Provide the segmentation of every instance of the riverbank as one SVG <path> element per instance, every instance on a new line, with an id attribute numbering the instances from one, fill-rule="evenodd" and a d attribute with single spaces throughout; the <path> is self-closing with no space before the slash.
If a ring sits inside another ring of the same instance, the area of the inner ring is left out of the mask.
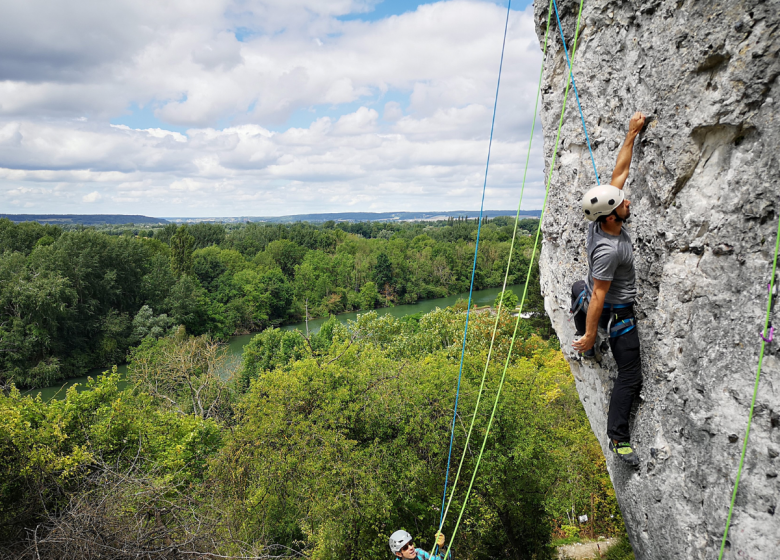
<path id="1" fill-rule="evenodd" d="M 420 313 L 425 314 L 439 308 L 453 306 L 459 299 L 468 300 L 469 294 L 466 292 L 442 298 L 422 300 L 417 303 L 374 309 L 378 316 L 390 315 L 399 318 Z M 82 389 L 91 378 L 95 378 L 112 367 L 93 369 L 85 375 L 70 379 L 49 387 L 24 391 L 23 394 L 40 395 L 42 399 L 47 401 L 53 398 L 63 399 L 70 386 L 79 385 Z M 255 332 L 247 334 L 234 336 L 230 338 L 227 344 L 231 363 L 240 361 L 244 346 L 259 333 Z M 492 304 L 502 288 L 487 288 L 472 292 L 471 305 L 480 307 Z M 308 320 L 308 326 L 305 321 L 281 326 L 280 330 L 297 330 L 311 334 L 316 334 L 328 317 Z M 366 311 L 360 311 L 339 314 L 334 316 L 342 323 L 356 320 L 359 315 L 366 313 Z M 122 375 L 121 388 L 126 387 L 125 376 L 128 368 L 125 364 L 117 365 L 117 371 Z M 516 293 L 520 291 L 524 285 L 520 284 L 506 287 Z"/>

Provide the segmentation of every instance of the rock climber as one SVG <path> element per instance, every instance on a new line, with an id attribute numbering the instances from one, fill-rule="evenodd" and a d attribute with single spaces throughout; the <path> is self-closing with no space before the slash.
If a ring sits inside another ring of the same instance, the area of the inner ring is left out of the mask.
<path id="1" fill-rule="evenodd" d="M 391 535 L 389 539 L 389 545 L 392 552 L 398 557 L 404 560 L 412 560 L 416 559 L 423 560 L 444 560 L 444 556 L 440 553 L 436 554 L 432 557 L 429 553 L 419 548 L 415 548 L 412 537 L 409 533 L 403 530 L 398 530 Z M 436 544 L 438 549 L 442 548 L 445 542 L 445 537 L 443 533 L 439 532 L 436 537 Z M 448 552 L 447 559 L 451 560 L 452 556 Z"/>
<path id="2" fill-rule="evenodd" d="M 572 309 L 578 339 L 572 345 L 585 358 L 594 357 L 598 331 L 602 331 L 607 339 L 618 369 L 618 375 L 613 387 L 608 411 L 607 430 L 610 451 L 630 465 L 638 466 L 639 458 L 630 440 L 629 418 L 633 402 L 641 389 L 642 379 L 639 336 L 634 313 L 634 304 L 637 291 L 632 243 L 624 225 L 631 215 L 630 202 L 625 196 L 623 188 L 629 173 L 635 139 L 645 125 L 646 116 L 638 111 L 630 119 L 628 133 L 618 155 L 616 164 L 609 184 L 592 187 L 582 198 L 582 207 L 586 218 L 591 221 L 588 228 L 586 243 L 588 267 L 587 281 L 576 282 L 572 288 Z"/>

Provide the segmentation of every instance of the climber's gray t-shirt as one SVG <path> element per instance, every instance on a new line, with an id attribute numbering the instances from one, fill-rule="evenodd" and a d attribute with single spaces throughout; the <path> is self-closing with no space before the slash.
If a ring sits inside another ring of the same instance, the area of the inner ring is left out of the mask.
<path id="1" fill-rule="evenodd" d="M 600 223 L 592 221 L 589 225 L 586 243 L 589 269 L 588 274 L 588 288 L 592 294 L 594 279 L 611 281 L 610 287 L 605 298 L 605 303 L 617 304 L 634 302 L 636 295 L 635 270 L 631 240 L 624 225 L 619 236 L 610 235 L 602 230 Z"/>

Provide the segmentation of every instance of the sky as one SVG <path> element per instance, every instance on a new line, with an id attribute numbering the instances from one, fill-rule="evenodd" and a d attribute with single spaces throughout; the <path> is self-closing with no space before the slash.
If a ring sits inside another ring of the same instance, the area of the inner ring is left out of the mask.
<path id="1" fill-rule="evenodd" d="M 165 0 L 81 0 L 77 2 L 0 0 L 0 213 L 113 213 L 173 217 L 274 216 L 316 212 L 476 210 L 480 206 L 506 11 L 506 0 Z M 488 209 L 516 209 L 530 137 L 541 57 L 529 0 L 514 1 L 511 10 L 485 202 Z M 537 120 L 522 209 L 540 209 L 543 195 L 541 128 Z"/>

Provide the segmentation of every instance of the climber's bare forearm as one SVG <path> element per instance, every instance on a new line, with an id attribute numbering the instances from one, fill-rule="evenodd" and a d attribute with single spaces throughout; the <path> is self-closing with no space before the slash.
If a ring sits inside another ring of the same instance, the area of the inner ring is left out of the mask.
<path id="1" fill-rule="evenodd" d="M 598 324 L 604 305 L 605 294 L 601 294 L 594 291 L 593 297 L 592 297 L 590 302 L 586 320 L 586 332 L 585 336 L 595 338 L 598 328 Z"/>
<path id="2" fill-rule="evenodd" d="M 594 285 L 593 292 L 590 299 L 588 311 L 586 318 L 586 333 L 579 339 L 575 341 L 572 345 L 578 352 L 584 352 L 592 348 L 595 343 L 598 329 L 599 320 L 604 307 L 605 297 L 611 285 L 611 281 L 607 281 L 594 279 Z"/>
<path id="3" fill-rule="evenodd" d="M 627 135 L 618 155 L 616 165 L 613 172 L 610 184 L 618 188 L 622 189 L 628 177 L 633 153 L 633 149 L 635 140 L 644 125 L 646 117 L 640 112 L 636 112 L 631 118 Z"/>

